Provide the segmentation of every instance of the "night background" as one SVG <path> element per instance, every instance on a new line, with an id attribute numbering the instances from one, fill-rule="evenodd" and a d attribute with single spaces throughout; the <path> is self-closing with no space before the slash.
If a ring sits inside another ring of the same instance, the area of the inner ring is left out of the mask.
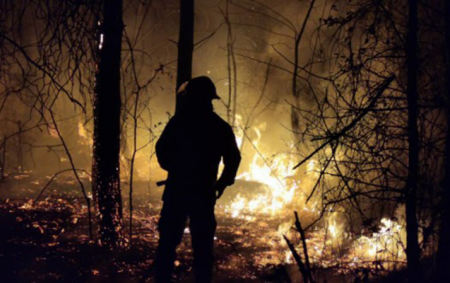
<path id="1" fill-rule="evenodd" d="M 214 100 L 214 111 L 232 126 L 242 158 L 235 184 L 227 189 L 216 205 L 215 263 L 214 282 L 450 282 L 450 1 L 440 0 L 279 0 L 0 0 L 0 282 L 153 282 L 153 265 L 159 236 L 157 228 L 164 187 L 157 184 L 168 176 L 159 166 L 154 147 L 170 118 L 175 114 L 178 88 L 193 77 L 208 76 L 215 84 L 220 100 Z M 186 227 L 175 265 L 173 282 L 194 282 L 190 230 Z"/>

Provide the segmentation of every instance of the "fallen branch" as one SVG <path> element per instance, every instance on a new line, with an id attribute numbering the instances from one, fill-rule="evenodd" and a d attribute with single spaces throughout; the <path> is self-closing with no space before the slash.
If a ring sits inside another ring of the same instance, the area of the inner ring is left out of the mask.
<path id="1" fill-rule="evenodd" d="M 295 249 L 294 245 L 293 245 L 285 235 L 283 235 L 283 237 L 285 240 L 295 260 L 296 261 L 301 273 L 302 273 L 303 279 L 304 282 L 307 283 L 309 282 L 309 278 L 308 273 L 304 264 L 300 256 Z"/>
<path id="2" fill-rule="evenodd" d="M 48 181 L 39 194 L 35 199 L 33 202 L 33 204 L 34 206 L 41 197 L 46 190 L 50 185 L 56 178 L 58 176 L 63 173 L 70 171 L 73 172 L 74 169 L 69 168 L 58 172 L 54 174 L 50 180 Z M 75 170 L 85 173 L 89 175 L 89 174 L 86 170 L 80 169 L 76 169 Z"/>
<path id="3" fill-rule="evenodd" d="M 307 275 L 309 278 L 310 282 L 314 282 L 313 278 L 312 277 L 311 268 L 309 258 L 308 251 L 306 243 L 306 239 L 305 235 L 304 230 L 301 225 L 298 215 L 297 211 L 294 212 L 295 216 L 295 226 L 297 230 L 300 234 L 302 243 L 305 260 L 306 269 Z"/>

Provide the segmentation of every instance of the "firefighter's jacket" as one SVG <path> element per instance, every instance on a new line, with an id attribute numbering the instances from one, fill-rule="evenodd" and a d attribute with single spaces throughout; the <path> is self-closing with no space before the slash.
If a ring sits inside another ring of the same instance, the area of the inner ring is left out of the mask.
<path id="1" fill-rule="evenodd" d="M 231 126 L 212 111 L 203 113 L 177 114 L 170 119 L 156 145 L 156 153 L 158 161 L 161 167 L 169 173 L 163 197 L 163 201 L 168 198 L 201 197 L 215 197 L 215 184 L 218 180 L 218 172 L 221 159 L 224 166 L 219 181 L 228 186 L 233 185 L 241 158 L 240 153 L 236 143 L 236 139 Z"/>

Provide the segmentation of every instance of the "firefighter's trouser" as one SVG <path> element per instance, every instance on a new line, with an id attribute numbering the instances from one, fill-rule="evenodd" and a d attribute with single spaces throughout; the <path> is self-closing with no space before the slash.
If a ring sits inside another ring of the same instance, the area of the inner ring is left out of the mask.
<path id="1" fill-rule="evenodd" d="M 214 212 L 215 198 L 207 197 L 209 198 L 188 198 L 166 199 L 164 202 L 158 226 L 160 237 L 155 261 L 156 269 L 155 279 L 157 283 L 167 282 L 171 282 L 171 278 L 174 267 L 177 246 L 181 243 L 186 226 L 186 222 L 188 218 L 194 256 L 194 267 L 196 278 L 196 282 L 211 282 L 212 278 L 213 265 L 214 253 L 213 255 L 214 237 L 216 222 Z"/>

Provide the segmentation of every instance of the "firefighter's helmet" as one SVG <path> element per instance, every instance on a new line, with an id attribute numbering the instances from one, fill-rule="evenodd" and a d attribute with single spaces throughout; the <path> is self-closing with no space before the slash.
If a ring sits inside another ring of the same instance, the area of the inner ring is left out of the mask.
<path id="1" fill-rule="evenodd" d="M 206 99 L 210 100 L 217 99 L 221 99 L 217 94 L 215 86 L 211 79 L 205 76 L 201 76 L 192 79 L 182 84 L 178 90 L 178 94 L 188 99 L 192 99 L 199 100 Z"/>

